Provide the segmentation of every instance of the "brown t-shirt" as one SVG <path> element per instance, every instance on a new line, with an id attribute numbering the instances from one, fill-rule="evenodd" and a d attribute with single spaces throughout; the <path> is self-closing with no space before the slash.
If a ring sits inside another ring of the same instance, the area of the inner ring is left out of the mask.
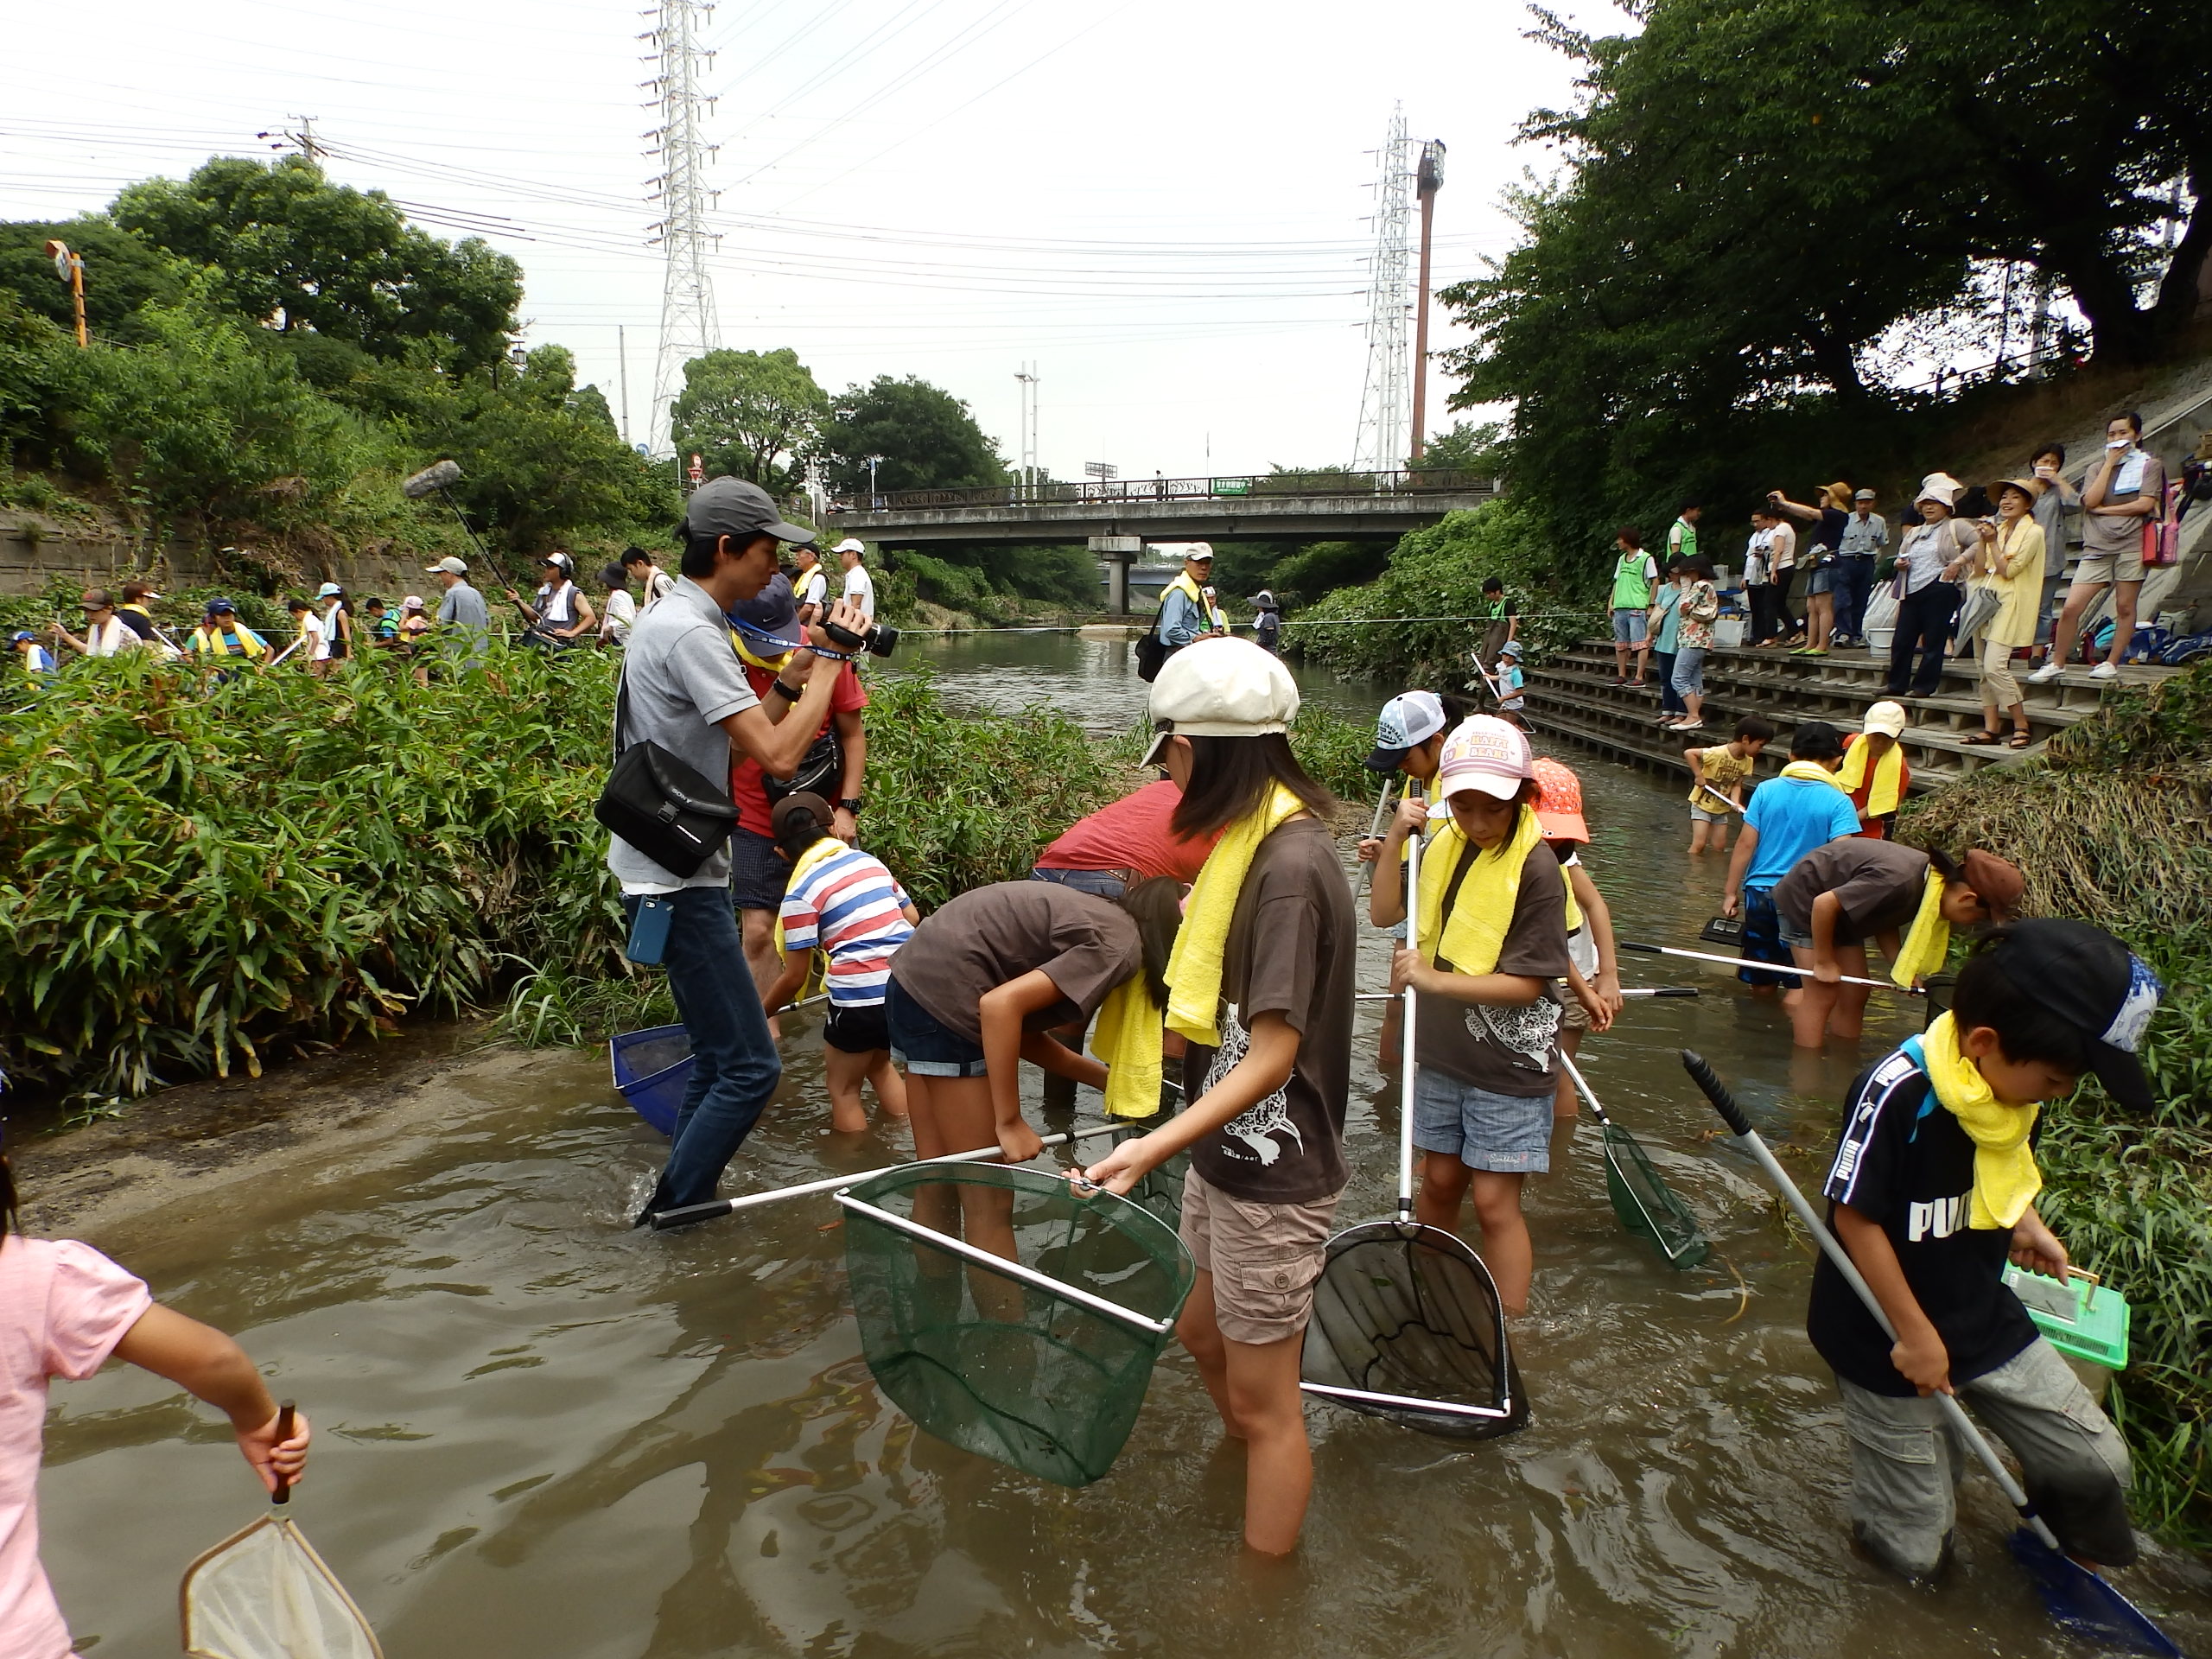
<path id="1" fill-rule="evenodd" d="M 1830 842 L 1808 854 L 1772 890 L 1776 910 L 1802 931 L 1810 931 L 1813 903 L 1821 893 L 1834 893 L 1841 908 L 1834 938 L 1840 943 L 1853 942 L 1906 927 L 1914 919 L 1923 899 L 1930 861 L 1927 853 L 1891 841 L 1853 837 Z"/>
<path id="2" fill-rule="evenodd" d="M 1546 989 L 1535 1003 L 1526 1007 L 1471 1005 L 1441 995 L 1417 998 L 1416 1062 L 1484 1091 L 1524 1099 L 1549 1096 L 1555 1087 L 1551 1062 L 1562 1012 L 1550 982 L 1566 976 L 1571 964 L 1565 920 L 1566 879 L 1556 858 L 1537 847 L 1524 861 L 1510 924 L 1493 971 L 1543 980 Z"/>
<path id="3" fill-rule="evenodd" d="M 1045 1030 L 1089 1020 L 1109 991 L 1139 969 L 1142 955 L 1135 923 L 1118 904 L 1058 884 L 1029 879 L 970 889 L 925 918 L 892 959 L 891 977 L 934 1019 L 973 1043 L 982 1044 L 979 1003 L 983 995 L 1033 970 L 1045 971 L 1062 993 L 1062 1000 L 1024 1020 L 1025 1029 Z"/>
<path id="4" fill-rule="evenodd" d="M 2139 551 L 2145 518 L 2092 512 L 2084 507 L 2080 519 L 2083 555 L 2088 557 L 2122 556 Z M 2130 505 L 2146 494 L 2163 509 L 2165 483 L 2164 464 L 2156 455 L 2144 454 L 2139 489 L 2124 491 L 2109 487 L 2102 505 L 2108 507 Z M 2087 478 L 2092 480 L 2101 468 L 2101 461 L 2092 465 Z M 2115 484 L 2122 467 L 2114 467 Z"/>
<path id="5" fill-rule="evenodd" d="M 1294 1072 L 1284 1087 L 1192 1147 L 1192 1166 L 1206 1181 L 1236 1198 L 1258 1203 L 1295 1204 L 1320 1200 L 1340 1191 L 1348 1178 L 1342 1139 L 1349 1088 L 1356 968 L 1356 930 L 1350 890 L 1330 830 L 1318 820 L 1299 819 L 1279 827 L 1261 843 L 1237 899 L 1224 955 L 1219 1028 L 1222 1040 L 1207 1073 L 1205 1087 L 1212 1087 L 1244 1056 L 1249 1046 L 1248 1023 L 1262 1014 L 1279 1013 L 1300 1037 Z"/>

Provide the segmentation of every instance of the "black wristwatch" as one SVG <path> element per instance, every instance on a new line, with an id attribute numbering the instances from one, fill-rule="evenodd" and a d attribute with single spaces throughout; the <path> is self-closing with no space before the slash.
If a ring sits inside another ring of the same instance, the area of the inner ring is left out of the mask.
<path id="1" fill-rule="evenodd" d="M 859 797 L 841 798 L 836 804 L 837 806 L 855 817 L 859 816 L 863 807 L 863 798 Z"/>
<path id="2" fill-rule="evenodd" d="M 802 690 L 793 689 L 779 677 L 772 682 L 772 690 L 794 704 L 801 699 L 804 694 Z"/>

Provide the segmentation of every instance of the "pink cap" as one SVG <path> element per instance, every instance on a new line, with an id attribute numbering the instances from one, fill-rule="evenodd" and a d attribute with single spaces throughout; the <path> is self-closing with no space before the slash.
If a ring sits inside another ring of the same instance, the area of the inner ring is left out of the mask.
<path id="1" fill-rule="evenodd" d="M 1534 775 L 1532 753 L 1527 736 L 1511 723 L 1494 716 L 1477 715 L 1464 721 L 1448 737 L 1440 753 L 1438 777 L 1440 796 L 1448 797 L 1463 790 L 1475 790 L 1500 800 L 1511 799 Z"/>

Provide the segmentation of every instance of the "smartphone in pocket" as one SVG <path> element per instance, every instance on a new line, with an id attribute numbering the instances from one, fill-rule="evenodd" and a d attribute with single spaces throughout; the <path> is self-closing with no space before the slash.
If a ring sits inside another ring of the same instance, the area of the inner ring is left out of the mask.
<path id="1" fill-rule="evenodd" d="M 674 910 L 672 899 L 667 896 L 650 894 L 640 897 L 632 917 L 626 950 L 626 959 L 639 965 L 659 965 L 663 960 Z"/>

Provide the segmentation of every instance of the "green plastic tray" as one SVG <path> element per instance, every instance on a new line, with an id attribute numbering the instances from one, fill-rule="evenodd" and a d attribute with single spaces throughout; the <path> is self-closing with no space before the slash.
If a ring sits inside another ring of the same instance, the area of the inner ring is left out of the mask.
<path id="1" fill-rule="evenodd" d="M 2081 1277 L 2063 1282 L 2007 1264 L 2003 1281 L 2018 1295 L 2038 1329 L 2062 1353 L 2117 1371 L 2126 1368 L 2131 1310 L 2125 1298 L 2112 1287 Z"/>

